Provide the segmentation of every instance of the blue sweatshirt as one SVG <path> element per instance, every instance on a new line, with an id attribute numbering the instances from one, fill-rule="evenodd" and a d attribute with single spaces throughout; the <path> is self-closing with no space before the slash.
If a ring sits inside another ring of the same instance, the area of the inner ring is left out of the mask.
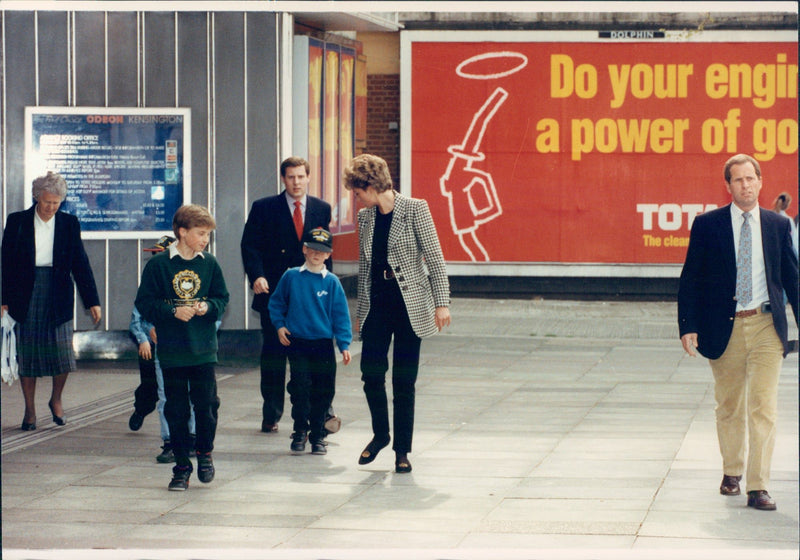
<path id="1" fill-rule="evenodd" d="M 337 276 L 324 268 L 321 273 L 311 272 L 304 266 L 289 269 L 284 273 L 269 300 L 269 311 L 271 320 L 276 329 L 286 327 L 293 337 L 311 340 L 328 339 L 335 339 L 340 351 L 348 350 L 352 339 L 352 330 L 347 299 L 343 288 Z"/>

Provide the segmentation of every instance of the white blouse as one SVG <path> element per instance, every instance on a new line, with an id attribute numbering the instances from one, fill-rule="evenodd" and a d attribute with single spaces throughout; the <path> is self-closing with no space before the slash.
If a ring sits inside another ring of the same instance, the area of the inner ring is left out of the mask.
<path id="1" fill-rule="evenodd" d="M 35 261 L 35 267 L 52 267 L 53 263 L 53 251 L 55 231 L 55 216 L 46 222 L 39 216 L 38 212 L 34 212 L 35 248 L 36 252 Z"/>

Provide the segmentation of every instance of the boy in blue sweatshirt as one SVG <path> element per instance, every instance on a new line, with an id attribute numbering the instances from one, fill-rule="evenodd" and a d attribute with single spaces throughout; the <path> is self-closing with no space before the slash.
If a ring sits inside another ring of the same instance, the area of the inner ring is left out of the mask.
<path id="1" fill-rule="evenodd" d="M 281 344 L 287 347 L 291 374 L 287 388 L 290 394 L 294 427 L 291 446 L 292 454 L 304 453 L 306 441 L 310 439 L 312 454 L 322 455 L 326 453 L 324 422 L 335 393 L 336 361 L 334 347 L 334 338 L 342 355 L 344 366 L 352 359 L 348 348 L 352 340 L 352 329 L 346 296 L 338 277 L 326 269 L 325 264 L 332 251 L 332 235 L 324 228 L 316 228 L 305 234 L 303 246 L 305 265 L 288 269 L 280 279 L 269 301 L 270 319 L 275 327 Z"/>

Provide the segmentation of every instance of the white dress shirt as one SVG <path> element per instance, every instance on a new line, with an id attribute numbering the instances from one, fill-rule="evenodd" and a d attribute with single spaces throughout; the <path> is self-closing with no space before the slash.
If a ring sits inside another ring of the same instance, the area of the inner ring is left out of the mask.
<path id="1" fill-rule="evenodd" d="M 295 208 L 295 199 L 290 196 L 287 191 L 285 195 L 286 200 L 290 210 L 290 214 L 293 215 Z M 302 220 L 305 225 L 305 217 L 306 209 L 307 195 L 304 195 L 300 200 L 301 204 L 300 207 L 303 220 Z"/>
<path id="2" fill-rule="evenodd" d="M 38 212 L 34 211 L 35 253 L 35 267 L 53 267 L 53 251 L 55 232 L 55 215 L 47 223 L 39 216 Z"/>

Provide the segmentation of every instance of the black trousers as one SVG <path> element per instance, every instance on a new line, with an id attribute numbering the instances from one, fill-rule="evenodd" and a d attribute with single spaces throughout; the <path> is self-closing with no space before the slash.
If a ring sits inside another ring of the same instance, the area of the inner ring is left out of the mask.
<path id="1" fill-rule="evenodd" d="M 261 314 L 262 338 L 262 345 L 260 367 L 260 389 L 263 401 L 262 408 L 262 421 L 272 424 L 278 423 L 284 412 L 286 378 L 287 348 L 280 343 L 276 330 L 269 319 L 267 312 Z"/>
<path id="2" fill-rule="evenodd" d="M 190 406 L 194 406 L 196 431 L 195 447 L 199 453 L 209 452 L 213 450 L 220 403 L 217 392 L 214 363 L 194 366 L 163 368 L 164 385 L 166 400 L 164 412 L 169 427 L 171 441 L 177 464 L 181 466 L 190 464 L 189 457 L 192 450 L 192 440 L 188 427 L 190 415 Z"/>
<path id="3" fill-rule="evenodd" d="M 415 398 L 415 384 L 418 372 L 421 340 L 413 331 L 403 299 L 396 281 L 387 281 L 388 286 L 371 301 L 369 313 L 362 328 L 361 371 L 365 394 L 371 415 L 373 432 L 376 437 L 387 437 L 390 431 L 385 383 L 386 374 L 389 368 L 388 355 L 390 344 L 394 340 L 392 360 L 393 418 L 394 431 L 393 448 L 397 453 L 408 453 L 412 450 Z"/>
<path id="4" fill-rule="evenodd" d="M 139 358 L 140 383 L 134 393 L 134 407 L 135 411 L 143 416 L 147 415 L 155 410 L 158 402 L 158 389 L 155 365 L 154 359 L 146 360 L 140 357 Z M 155 345 L 151 345 L 153 354 L 155 356 Z"/>
<path id="5" fill-rule="evenodd" d="M 291 344 L 287 349 L 291 372 L 288 388 L 292 405 L 292 416 L 294 423 L 294 431 L 299 432 L 310 431 L 311 442 L 325 438 L 324 423 L 335 393 L 336 359 L 332 339 L 309 340 L 290 337 Z"/>

